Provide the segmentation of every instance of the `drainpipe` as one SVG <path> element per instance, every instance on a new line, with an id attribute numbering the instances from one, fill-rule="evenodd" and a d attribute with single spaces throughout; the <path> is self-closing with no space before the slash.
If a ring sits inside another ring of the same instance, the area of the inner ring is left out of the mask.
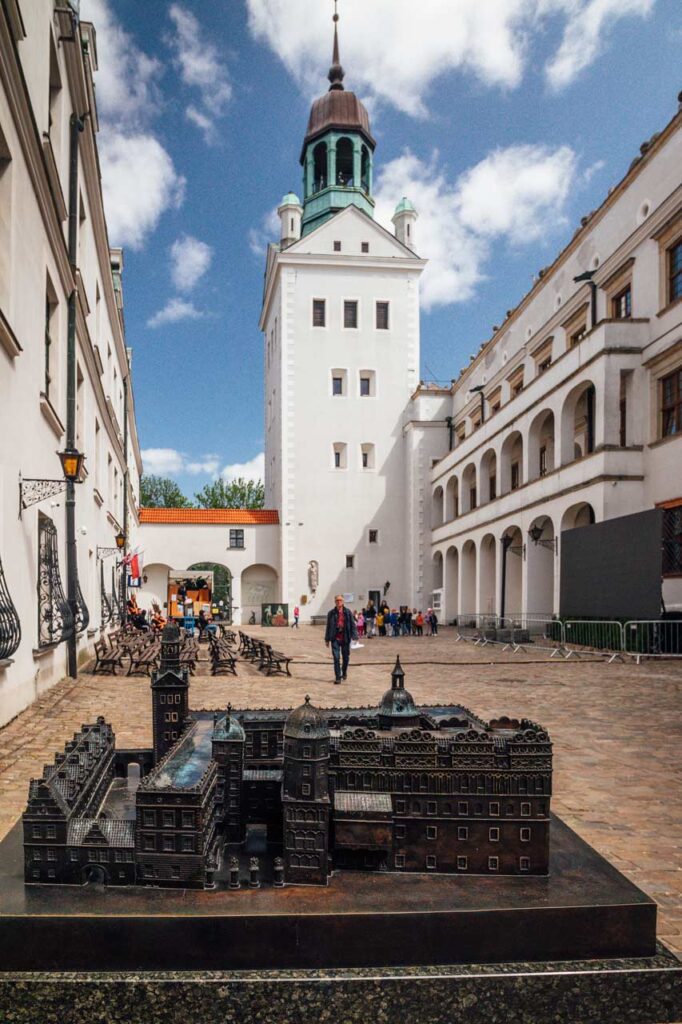
<path id="1" fill-rule="evenodd" d="M 591 293 L 591 330 L 597 325 L 597 286 L 593 279 L 595 270 L 586 271 L 574 277 L 573 280 L 575 283 L 586 282 L 589 284 Z"/>
<path id="2" fill-rule="evenodd" d="M 452 416 L 446 416 L 445 420 L 448 430 L 448 450 L 451 451 L 453 450 L 454 433 L 454 425 Z"/>
<path id="3" fill-rule="evenodd" d="M 129 372 L 123 381 L 123 416 L 124 420 L 123 429 L 124 472 L 123 477 L 123 504 L 122 529 L 125 539 L 123 553 L 124 559 L 129 546 L 128 541 L 128 483 L 129 479 L 128 458 L 128 404 Z M 128 566 L 124 563 L 121 578 L 121 624 L 125 626 L 127 619 L 127 578 Z"/>
<path id="4" fill-rule="evenodd" d="M 67 599 L 74 623 L 73 632 L 67 642 L 68 676 L 77 679 L 77 639 L 75 625 L 77 613 L 77 547 L 75 525 L 75 483 L 67 480 L 65 505 L 66 521 L 66 545 Z M 74 284 L 68 300 L 66 396 L 66 450 L 75 450 L 76 414 L 76 330 L 77 288 Z M 79 135 L 84 130 L 84 120 L 73 114 L 70 120 L 69 214 L 68 219 L 68 257 L 75 283 L 77 267 L 78 214 L 78 169 Z"/>
<path id="5" fill-rule="evenodd" d="M 503 620 L 505 616 L 506 590 L 506 579 L 507 557 L 508 550 L 512 543 L 512 536 L 506 535 L 501 538 L 502 554 L 501 594 L 500 607 L 500 619 Z"/>

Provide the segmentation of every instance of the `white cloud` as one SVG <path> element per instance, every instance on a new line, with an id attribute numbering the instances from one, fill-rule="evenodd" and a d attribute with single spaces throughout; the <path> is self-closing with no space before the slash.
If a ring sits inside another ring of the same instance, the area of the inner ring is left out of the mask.
<path id="1" fill-rule="evenodd" d="M 169 154 L 150 128 L 150 123 L 159 108 L 159 79 L 163 69 L 159 61 L 145 54 L 115 18 L 107 0 L 81 0 L 81 15 L 84 20 L 93 20 L 97 34 L 98 68 L 95 78 L 100 126 L 99 146 L 105 211 L 111 244 L 142 248 L 148 236 L 156 227 L 163 213 L 180 205 L 184 197 L 185 180 L 177 171 Z"/>
<path id="2" fill-rule="evenodd" d="M 391 230 L 391 216 L 400 197 L 406 195 L 412 200 L 419 214 L 416 243 L 419 254 L 430 261 L 423 275 L 421 288 L 422 304 L 425 309 L 470 299 L 483 276 L 492 238 L 499 238 L 517 245 L 548 233 L 548 224 L 555 227 L 564 223 L 563 209 L 575 174 L 576 156 L 568 146 L 551 150 L 547 147 L 525 145 L 496 150 L 452 183 L 439 168 L 438 154 L 427 164 L 408 151 L 385 166 L 378 177 L 375 191 L 377 219 Z"/>
<path id="3" fill-rule="evenodd" d="M 157 328 L 164 325 L 178 322 L 184 320 L 194 320 L 203 318 L 205 314 L 196 308 L 193 303 L 179 298 L 171 298 L 163 309 L 154 314 L 147 322 L 147 326 L 151 328 Z"/>
<path id="4" fill-rule="evenodd" d="M 258 257 L 262 257 L 266 250 L 267 246 L 270 242 L 278 241 L 280 237 L 280 220 L 276 206 L 262 218 L 260 226 L 250 229 L 248 234 L 249 246 L 252 252 Z"/>
<path id="5" fill-rule="evenodd" d="M 593 63 L 603 49 L 607 32 L 619 18 L 626 16 L 649 16 L 656 0 L 565 0 L 569 8 L 569 15 L 559 49 L 547 63 L 546 72 L 549 83 L 553 89 L 558 90 L 571 83 L 581 71 Z"/>
<path id="6" fill-rule="evenodd" d="M 207 37 L 195 15 L 178 3 L 173 3 L 168 12 L 174 26 L 174 33 L 168 37 L 168 42 L 174 53 L 175 61 L 184 84 L 199 91 L 199 106 L 190 103 L 185 112 L 187 119 L 201 129 L 208 144 L 216 140 L 215 121 L 222 116 L 232 94 L 226 66 L 218 50 Z"/>
<path id="7" fill-rule="evenodd" d="M 455 0 L 421 0 L 416 14 L 412 4 L 387 0 L 344 0 L 340 25 L 341 59 L 347 71 L 348 86 L 377 97 L 411 115 L 425 115 L 429 90 L 440 75 L 454 70 L 472 74 L 489 87 L 514 88 L 520 83 L 538 45 L 550 14 L 564 20 L 564 34 L 559 52 L 551 58 L 547 71 L 552 86 L 565 85 L 599 55 L 603 36 L 623 15 L 646 14 L 656 0 Z M 328 5 L 307 0 L 247 0 L 250 32 L 269 45 L 308 95 L 319 94 L 331 58 L 331 25 Z"/>
<path id="8" fill-rule="evenodd" d="M 174 285 L 179 291 L 190 291 L 207 271 L 212 261 L 213 251 L 209 245 L 189 235 L 183 235 L 175 241 L 171 247 L 171 274 Z"/>
<path id="9" fill-rule="evenodd" d="M 258 481 L 264 479 L 264 453 L 260 453 L 252 459 L 243 463 L 227 464 L 222 470 L 220 476 L 227 482 L 239 478 L 243 478 L 247 480 Z"/>
<path id="10" fill-rule="evenodd" d="M 162 214 L 181 205 L 184 197 L 185 179 L 177 173 L 170 156 L 157 139 L 149 133 L 122 134 L 114 129 L 102 131 L 99 142 L 105 209 L 110 239 L 112 245 L 127 245 L 134 249 L 141 249 L 149 233 L 155 229 Z"/>
<path id="11" fill-rule="evenodd" d="M 191 459 L 186 454 L 171 448 L 149 448 L 141 452 L 145 474 L 162 475 L 176 475 L 185 473 L 194 475 L 203 474 L 216 475 L 220 462 L 219 455 L 209 454 L 202 456 L 198 459 Z"/>

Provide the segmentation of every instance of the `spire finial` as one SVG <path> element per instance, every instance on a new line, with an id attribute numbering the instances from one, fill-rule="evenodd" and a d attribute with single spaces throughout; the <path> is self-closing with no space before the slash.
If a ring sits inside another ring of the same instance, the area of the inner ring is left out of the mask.
<path id="1" fill-rule="evenodd" d="M 392 674 L 392 689 L 404 689 L 404 672 L 401 665 L 399 655 L 396 658 L 396 662 Z"/>
<path id="2" fill-rule="evenodd" d="M 329 71 L 328 78 L 330 82 L 330 90 L 344 90 L 343 79 L 345 74 L 340 62 L 337 24 L 338 26 L 339 17 L 337 8 L 338 0 L 334 0 L 334 13 L 333 17 L 334 27 L 334 38 L 332 64 Z"/>

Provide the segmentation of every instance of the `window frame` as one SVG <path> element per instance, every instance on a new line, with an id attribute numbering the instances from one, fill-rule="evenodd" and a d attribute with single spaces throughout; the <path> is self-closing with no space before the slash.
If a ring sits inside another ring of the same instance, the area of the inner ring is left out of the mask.
<path id="1" fill-rule="evenodd" d="M 230 528 L 229 533 L 229 548 L 234 549 L 243 550 L 245 547 L 245 539 L 244 534 L 245 532 L 243 528 Z M 241 535 L 241 543 L 239 543 L 239 535 Z"/>
<path id="2" fill-rule="evenodd" d="M 313 297 L 311 301 L 311 327 L 320 330 L 327 330 L 326 299 Z M 322 317 L 322 323 L 316 323 L 316 307 L 321 305 Z"/>
<path id="3" fill-rule="evenodd" d="M 682 433 L 682 364 L 658 378 L 658 403 L 659 435 L 660 439 L 678 436 Z M 672 401 L 665 403 L 665 393 L 666 383 L 669 379 L 674 381 Z M 666 413 L 672 413 L 673 419 L 673 430 L 666 430 Z"/>
<path id="4" fill-rule="evenodd" d="M 360 299 L 351 297 L 342 299 L 342 329 L 345 330 L 358 331 L 360 328 Z M 355 324 L 347 324 L 347 310 L 354 306 L 355 312 Z"/>
<path id="5" fill-rule="evenodd" d="M 380 331 L 390 331 L 391 327 L 390 301 L 385 299 L 377 299 L 375 302 L 375 330 Z M 385 310 L 385 325 L 380 325 L 380 319 L 379 312 L 380 308 Z"/>

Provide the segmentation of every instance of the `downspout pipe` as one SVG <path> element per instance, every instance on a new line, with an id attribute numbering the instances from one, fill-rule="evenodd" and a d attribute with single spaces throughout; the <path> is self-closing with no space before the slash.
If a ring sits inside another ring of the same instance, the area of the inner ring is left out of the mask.
<path id="1" fill-rule="evenodd" d="M 124 421 L 123 426 L 124 454 L 123 495 L 122 528 L 125 539 L 123 553 L 124 557 L 128 550 L 128 485 L 129 479 L 128 456 L 128 408 L 129 386 L 129 371 L 123 381 L 123 415 Z M 121 576 L 121 624 L 125 627 L 127 620 L 127 579 L 128 567 L 124 560 Z"/>
<path id="2" fill-rule="evenodd" d="M 66 450 L 74 450 L 76 446 L 76 335 L 77 289 L 76 283 L 78 230 L 78 172 L 79 136 L 84 129 L 84 120 L 73 114 L 70 121 L 69 198 L 68 231 L 68 256 L 74 282 L 74 286 L 68 298 L 66 390 Z M 69 677 L 77 679 L 77 637 L 76 633 L 78 573 L 77 564 L 77 548 L 75 522 L 75 483 L 67 480 L 65 506 L 66 536 L 67 601 L 72 614 L 73 630 L 67 641 L 67 669 Z"/>
<path id="3" fill-rule="evenodd" d="M 452 416 L 449 415 L 445 417 L 445 421 L 448 429 L 448 451 L 453 451 L 454 429 L 454 424 Z"/>
<path id="4" fill-rule="evenodd" d="M 502 553 L 501 588 L 500 611 L 500 619 L 503 620 L 505 616 L 506 594 L 506 583 L 507 557 L 508 551 L 512 543 L 512 537 L 508 535 L 504 535 L 501 539 Z"/>

